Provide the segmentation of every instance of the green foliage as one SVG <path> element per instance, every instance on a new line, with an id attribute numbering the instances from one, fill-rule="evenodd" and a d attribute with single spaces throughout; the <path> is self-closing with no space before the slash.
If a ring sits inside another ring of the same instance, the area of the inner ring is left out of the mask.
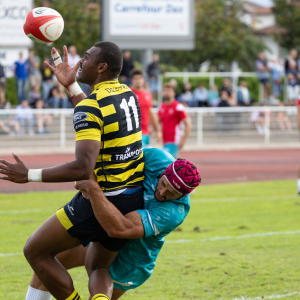
<path id="1" fill-rule="evenodd" d="M 15 79 L 14 77 L 10 78 L 6 78 L 6 94 L 5 92 L 6 101 L 10 102 L 12 106 L 13 105 L 18 105 L 17 92 L 16 84 Z"/>
<path id="2" fill-rule="evenodd" d="M 95 5 L 90 6 L 87 4 L 94 2 L 90 0 L 74 0 L 70 1 L 62 0 L 49 0 L 48 2 L 50 7 L 58 11 L 62 16 L 64 20 L 64 30 L 61 37 L 51 45 L 43 45 L 36 43 L 34 45 L 35 52 L 42 58 L 50 55 L 51 48 L 54 47 L 62 51 L 64 45 L 68 46 L 75 45 L 77 48 L 78 55 L 83 55 L 84 52 L 100 40 L 100 25 L 99 6 Z M 35 0 L 35 7 L 44 6 L 44 0 Z"/>
<path id="3" fill-rule="evenodd" d="M 254 101 L 258 102 L 259 100 L 259 80 L 255 77 L 248 77 L 244 78 L 240 77 L 238 81 L 240 83 L 241 81 L 245 81 L 247 82 L 251 97 Z M 201 78 L 191 77 L 190 76 L 189 81 L 191 83 L 193 91 L 196 87 L 198 87 L 200 82 L 204 84 L 204 86 L 208 89 L 210 88 L 209 83 L 209 78 L 207 77 Z M 181 93 L 183 87 L 184 81 L 184 79 L 179 77 L 164 77 L 163 80 L 164 83 L 170 81 L 171 79 L 175 79 L 178 83 L 177 88 L 178 92 Z M 224 79 L 224 78 L 219 77 L 215 77 L 214 82 L 217 87 L 219 91 L 222 86 L 222 83 Z"/>
<path id="4" fill-rule="evenodd" d="M 300 29 L 299 25 L 300 19 L 300 10 L 299 1 L 297 0 L 285 1 L 287 0 L 274 0 L 274 5 L 273 9 L 276 19 L 277 24 L 283 29 L 281 32 L 276 35 L 276 37 L 282 47 L 289 49 L 295 48 L 300 51 Z"/>
<path id="5" fill-rule="evenodd" d="M 139 288 L 127 292 L 121 299 L 136 300 L 148 300 L 154 298 L 160 300 L 187 299 L 203 299 L 208 300 L 225 299 L 250 299 L 276 298 L 275 295 L 283 295 L 299 291 L 299 234 L 283 234 L 287 231 L 298 231 L 300 227 L 300 207 L 295 195 L 291 195 L 296 189 L 295 180 L 211 185 L 201 185 L 191 197 L 191 210 L 179 230 L 173 232 L 166 238 L 166 242 L 157 260 L 155 269 L 150 279 Z M 67 203 L 74 196 L 75 192 L 60 192 L 31 193 L 0 195 L 0 240 L 0 253 L 20 253 L 20 255 L 0 257 L 0 299 L 24 300 L 33 271 L 22 254 L 22 250 L 28 237 L 49 217 L 60 207 Z M 82 299 L 88 299 L 88 280 L 85 267 L 70 270 L 76 290 L 80 293 Z M 277 235 L 255 236 L 255 234 L 272 232 L 283 233 Z M 297 295 L 287 299 L 300 299 Z M 223 239 L 210 239 L 223 236 Z M 181 240 L 179 243 L 168 243 Z M 15 211 L 21 211 L 18 215 Z M 237 236 L 245 238 L 233 238 Z"/>
<path id="6" fill-rule="evenodd" d="M 258 52 L 262 51 L 265 47 L 263 43 L 253 34 L 252 30 L 240 21 L 237 17 L 240 9 L 240 4 L 236 1 L 232 1 L 232 5 L 228 6 L 227 1 L 213 0 L 204 0 L 200 2 L 196 2 L 195 7 L 196 20 L 195 29 L 195 50 L 189 51 L 161 51 L 162 60 L 168 63 L 175 65 L 183 70 L 187 70 L 198 71 L 200 64 L 206 61 L 210 61 L 212 68 L 221 65 L 228 65 L 233 61 L 237 61 L 244 71 L 254 70 L 254 61 Z"/>

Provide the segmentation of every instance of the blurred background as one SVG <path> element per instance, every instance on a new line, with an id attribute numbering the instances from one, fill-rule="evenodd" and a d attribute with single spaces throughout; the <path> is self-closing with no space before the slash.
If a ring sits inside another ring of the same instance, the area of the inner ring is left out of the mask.
<path id="1" fill-rule="evenodd" d="M 53 46 L 61 51 L 64 44 L 68 47 L 70 65 L 75 65 L 86 50 L 100 40 L 111 40 L 119 45 L 124 55 L 123 67 L 119 80 L 132 87 L 130 72 L 134 69 L 142 70 L 144 78 L 143 88 L 152 96 L 153 113 L 158 114 L 163 99 L 163 84 L 171 85 L 175 92 L 174 98 L 184 106 L 191 124 L 191 131 L 187 136 L 182 151 L 194 151 L 200 155 L 202 151 L 254 150 L 267 149 L 298 149 L 300 145 L 297 121 L 297 103 L 300 91 L 300 29 L 299 25 L 300 11 L 299 1 L 277 0 L 246 1 L 228 0 L 150 0 L 115 0 L 107 1 L 77 0 L 71 1 L 16 0 L 12 1 L 0 1 L 0 155 L 8 155 L 13 151 L 25 155 L 35 155 L 74 154 L 73 106 L 67 92 L 56 80 L 50 69 L 44 66 L 43 61 L 52 62 L 50 51 Z M 64 32 L 56 42 L 45 45 L 34 43 L 24 35 L 22 26 L 24 18 L 31 9 L 41 6 L 54 8 L 63 16 L 65 23 Z M 150 146 L 163 147 L 163 142 L 155 139 L 157 129 L 150 123 Z M 91 92 L 90 87 L 82 83 L 82 88 L 87 95 Z M 295 177 L 296 166 L 290 176 Z M 181 129 L 183 136 L 185 128 L 184 123 Z"/>

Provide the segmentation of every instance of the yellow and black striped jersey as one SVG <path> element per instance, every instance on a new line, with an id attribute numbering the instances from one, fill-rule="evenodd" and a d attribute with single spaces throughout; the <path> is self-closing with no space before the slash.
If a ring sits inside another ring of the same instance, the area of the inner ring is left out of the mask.
<path id="1" fill-rule="evenodd" d="M 76 141 L 85 140 L 94 140 L 101 141 L 101 147 L 95 168 L 95 172 L 99 184 L 102 190 L 109 192 L 118 190 L 133 186 L 142 186 L 144 177 L 144 160 L 142 148 L 141 113 L 139 104 L 136 96 L 127 85 L 121 84 L 117 81 L 107 81 L 95 85 L 94 90 L 88 97 L 80 102 L 75 108 L 73 120 L 74 126 L 76 133 Z"/>

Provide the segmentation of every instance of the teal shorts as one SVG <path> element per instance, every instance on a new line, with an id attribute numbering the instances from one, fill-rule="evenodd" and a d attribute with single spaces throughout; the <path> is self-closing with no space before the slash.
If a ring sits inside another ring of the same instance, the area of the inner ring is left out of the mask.
<path id="1" fill-rule="evenodd" d="M 179 153 L 178 152 L 178 145 L 172 143 L 168 143 L 164 145 L 164 150 L 169 153 L 175 158 L 177 158 Z"/>
<path id="2" fill-rule="evenodd" d="M 150 145 L 150 140 L 149 135 L 144 135 L 143 133 L 142 138 L 142 147 L 144 148 L 148 148 Z"/>
<path id="3" fill-rule="evenodd" d="M 114 286 L 115 289 L 124 290 L 128 290 L 135 289 L 140 286 L 149 279 L 152 274 L 154 266 L 152 267 L 148 265 L 147 267 L 138 267 L 122 259 L 122 256 L 117 256 L 110 268 L 110 271 Z"/>

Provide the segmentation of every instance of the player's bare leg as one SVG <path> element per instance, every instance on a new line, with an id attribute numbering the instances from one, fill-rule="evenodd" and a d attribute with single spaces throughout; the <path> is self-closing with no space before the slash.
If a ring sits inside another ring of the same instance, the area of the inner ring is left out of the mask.
<path id="1" fill-rule="evenodd" d="M 89 278 L 89 292 L 92 297 L 99 294 L 103 294 L 111 298 L 113 293 L 113 283 L 110 272 L 110 267 L 112 263 L 117 256 L 118 252 L 113 252 L 108 250 L 99 243 L 97 242 L 95 243 L 91 243 L 87 252 L 86 256 L 85 265 Z"/>
<path id="2" fill-rule="evenodd" d="M 67 270 L 78 267 L 84 266 L 86 253 L 88 248 L 81 245 L 77 247 L 63 252 L 57 255 L 56 258 L 65 268 Z M 32 278 L 30 284 L 31 287 L 37 290 L 44 291 L 48 291 L 47 289 L 39 279 L 36 275 L 35 273 L 34 273 Z M 113 293 L 112 300 L 118 300 L 121 296 L 125 294 L 126 290 L 113 289 Z M 88 298 L 91 299 L 91 296 Z"/>
<path id="3" fill-rule="evenodd" d="M 74 248 L 63 252 L 57 255 L 56 258 L 63 266 L 66 270 L 67 270 L 78 267 L 84 266 L 85 260 L 85 256 L 88 248 L 81 245 L 79 246 Z M 38 290 L 44 291 L 48 291 L 47 289 L 42 283 L 36 275 L 35 273 L 34 273 L 30 283 L 30 286 Z"/>
<path id="4" fill-rule="evenodd" d="M 58 261 L 55 256 L 64 251 L 71 249 L 80 245 L 80 241 L 76 238 L 71 237 L 64 227 L 60 223 L 56 215 L 53 215 L 35 232 L 31 236 L 28 240 L 24 248 L 24 254 L 29 263 L 37 276 L 51 294 L 58 300 L 65 300 L 75 292 L 72 279 L 64 267 Z"/>

